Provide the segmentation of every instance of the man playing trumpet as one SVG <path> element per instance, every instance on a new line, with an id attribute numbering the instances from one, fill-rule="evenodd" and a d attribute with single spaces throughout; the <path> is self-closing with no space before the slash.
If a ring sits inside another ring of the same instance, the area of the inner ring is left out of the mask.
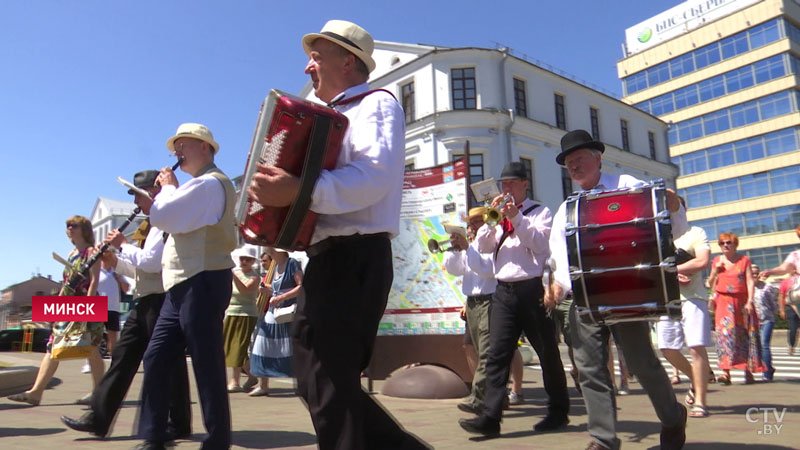
<path id="1" fill-rule="evenodd" d="M 526 198 L 528 184 L 526 168 L 519 162 L 512 162 L 503 169 L 500 180 L 503 193 L 511 195 L 511 201 L 504 202 L 505 195 L 496 197 L 491 206 L 499 209 L 504 218 L 497 227 L 482 226 L 477 233 L 476 242 L 481 253 L 493 253 L 495 275 L 498 285 L 492 300 L 492 313 L 490 319 L 490 349 L 486 364 L 487 383 L 485 409 L 478 418 L 460 420 L 460 425 L 469 432 L 495 436 L 499 434 L 503 403 L 509 374 L 509 368 L 520 334 L 523 330 L 537 352 L 542 366 L 545 389 L 549 397 L 548 415 L 533 428 L 538 432 L 552 431 L 563 427 L 568 423 L 569 401 L 564 373 L 556 341 L 555 324 L 542 303 L 543 292 L 542 279 L 543 267 L 549 255 L 548 242 L 552 218 L 550 210 Z"/>
<path id="2" fill-rule="evenodd" d="M 489 304 L 496 287 L 493 266 L 490 255 L 481 255 L 475 248 L 470 246 L 465 235 L 455 232 L 450 235 L 451 251 L 446 252 L 444 258 L 444 267 L 447 272 L 455 276 L 463 276 L 462 290 L 467 299 L 464 309 L 464 318 L 467 323 L 469 334 L 478 358 L 472 382 L 472 391 L 468 399 L 457 406 L 461 410 L 478 414 L 483 410 L 486 387 L 486 377 L 485 366 L 489 348 Z M 483 216 L 486 210 L 485 206 L 469 209 L 468 219 L 468 230 L 473 236 L 484 223 Z"/>

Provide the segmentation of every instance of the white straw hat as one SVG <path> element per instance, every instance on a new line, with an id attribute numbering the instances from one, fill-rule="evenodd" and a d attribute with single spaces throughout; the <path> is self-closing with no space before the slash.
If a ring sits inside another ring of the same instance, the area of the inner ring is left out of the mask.
<path id="1" fill-rule="evenodd" d="M 259 254 L 257 245 L 246 244 L 234 250 L 231 255 L 236 261 L 240 257 L 247 257 L 257 259 Z"/>
<path id="2" fill-rule="evenodd" d="M 364 62 L 369 72 L 372 72 L 375 68 L 376 64 L 371 55 L 374 49 L 374 41 L 370 34 L 365 30 L 359 26 L 351 22 L 340 20 L 329 20 L 319 33 L 306 34 L 302 39 L 304 51 L 308 54 L 311 52 L 311 46 L 316 39 L 325 39 L 338 45 L 346 49 L 351 52 L 362 61 Z"/>
<path id="3" fill-rule="evenodd" d="M 211 132 L 206 126 L 196 123 L 183 123 L 177 128 L 176 135 L 168 139 L 166 143 L 167 148 L 174 153 L 175 152 L 174 141 L 180 138 L 192 138 L 201 140 L 208 143 L 213 147 L 215 156 L 219 149 L 219 144 L 215 141 Z"/>

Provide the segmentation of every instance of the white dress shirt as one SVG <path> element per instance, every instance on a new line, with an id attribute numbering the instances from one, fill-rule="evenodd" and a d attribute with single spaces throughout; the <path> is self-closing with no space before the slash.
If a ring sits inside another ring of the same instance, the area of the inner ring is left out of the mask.
<path id="1" fill-rule="evenodd" d="M 549 245 L 551 253 L 556 265 L 553 279 L 561 285 L 564 295 L 572 288 L 571 279 L 569 273 L 569 267 L 565 229 L 566 223 L 566 200 L 559 207 L 553 219 Z M 645 182 L 629 175 L 619 175 L 602 173 L 597 185 L 594 189 L 609 191 L 621 188 L 635 187 L 645 185 Z M 686 232 L 689 228 L 685 210 L 682 205 L 678 211 L 670 214 L 673 238 L 677 238 Z"/>
<path id="2" fill-rule="evenodd" d="M 399 218 L 402 194 L 405 156 L 405 116 L 399 103 L 386 92 L 374 92 L 355 102 L 334 107 L 338 111 L 348 117 L 349 123 L 334 171 L 322 170 L 313 190 L 310 210 L 320 214 L 311 242 L 312 244 L 331 236 L 388 232 L 393 236 L 399 234 Z M 337 97 L 349 98 L 367 91 L 369 86 L 365 83 L 347 89 Z"/>
<path id="3" fill-rule="evenodd" d="M 150 223 L 169 233 L 187 233 L 203 227 L 217 224 L 221 220 L 225 206 L 225 193 L 221 182 L 210 174 L 206 173 L 189 181 L 178 188 L 171 185 L 163 186 L 151 205 L 150 218 Z"/>
<path id="4" fill-rule="evenodd" d="M 444 266 L 446 271 L 454 276 L 462 276 L 462 293 L 466 296 L 473 296 L 486 295 L 494 293 L 496 288 L 497 283 L 494 275 L 494 265 L 492 259 L 492 255 L 479 253 L 473 246 L 469 246 L 466 251 L 449 251 L 445 253 L 444 260 Z"/>
<path id="5" fill-rule="evenodd" d="M 161 259 L 164 247 L 163 231 L 151 224 L 150 229 L 146 238 L 144 248 L 140 248 L 131 244 L 122 244 L 118 257 L 119 261 L 130 265 L 139 270 L 150 273 L 161 273 Z"/>
<path id="6" fill-rule="evenodd" d="M 525 199 L 519 208 L 519 214 L 509 220 L 514 228 L 514 232 L 509 234 L 503 242 L 497 253 L 494 263 L 496 280 L 507 282 L 519 281 L 542 276 L 544 265 L 549 255 L 548 246 L 552 217 L 550 209 L 541 204 L 526 215 L 522 214 L 536 204 L 529 199 Z M 476 235 L 476 242 L 478 247 L 483 253 L 494 252 L 497 245 L 501 239 L 503 232 L 501 225 L 494 227 L 484 224 L 478 231 Z"/>

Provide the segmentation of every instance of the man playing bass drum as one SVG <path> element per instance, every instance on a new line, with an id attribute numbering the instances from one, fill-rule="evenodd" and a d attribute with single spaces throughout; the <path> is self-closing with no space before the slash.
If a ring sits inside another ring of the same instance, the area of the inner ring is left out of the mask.
<path id="1" fill-rule="evenodd" d="M 571 308 L 569 316 L 575 360 L 578 366 L 584 400 L 588 415 L 588 430 L 592 438 L 586 450 L 615 449 L 621 444 L 616 435 L 616 407 L 613 383 L 607 368 L 609 334 L 613 332 L 631 372 L 637 377 L 650 398 L 662 424 L 661 449 L 682 449 L 685 438 L 686 409 L 678 403 L 666 373 L 652 347 L 649 326 L 645 321 L 621 323 L 609 326 L 586 323 L 577 317 L 576 301 Z M 566 166 L 572 180 L 584 191 L 594 189 L 608 191 L 620 188 L 640 186 L 646 183 L 628 175 L 614 175 L 601 172 L 604 143 L 594 140 L 586 130 L 575 130 L 565 134 L 561 141 L 562 152 L 556 157 L 557 164 Z M 560 205 L 554 219 L 549 242 L 551 253 L 556 262 L 555 281 L 552 292 L 545 295 L 545 305 L 552 310 L 571 288 L 566 237 L 566 201 Z M 673 236 L 680 236 L 688 228 L 685 213 L 676 195 L 668 190 L 667 197 Z"/>

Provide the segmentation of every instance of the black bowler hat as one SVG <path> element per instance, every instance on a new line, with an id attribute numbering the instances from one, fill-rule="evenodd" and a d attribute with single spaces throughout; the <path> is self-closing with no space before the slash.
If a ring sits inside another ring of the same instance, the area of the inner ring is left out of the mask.
<path id="1" fill-rule="evenodd" d="M 594 149 L 603 153 L 605 148 L 602 142 L 594 140 L 590 134 L 587 131 L 579 129 L 566 133 L 561 140 L 561 145 L 562 151 L 556 156 L 556 162 L 560 165 L 564 165 L 565 157 L 571 152 L 582 149 Z"/>
<path id="2" fill-rule="evenodd" d="M 160 171 L 152 170 L 146 170 L 135 173 L 133 183 L 138 188 L 146 189 L 154 186 L 156 178 Z M 132 189 L 128 189 L 128 193 L 132 195 L 136 193 Z"/>
<path id="3" fill-rule="evenodd" d="M 499 179 L 499 180 L 518 179 L 527 179 L 527 171 L 523 163 L 519 162 L 509 162 L 504 168 Z"/>

